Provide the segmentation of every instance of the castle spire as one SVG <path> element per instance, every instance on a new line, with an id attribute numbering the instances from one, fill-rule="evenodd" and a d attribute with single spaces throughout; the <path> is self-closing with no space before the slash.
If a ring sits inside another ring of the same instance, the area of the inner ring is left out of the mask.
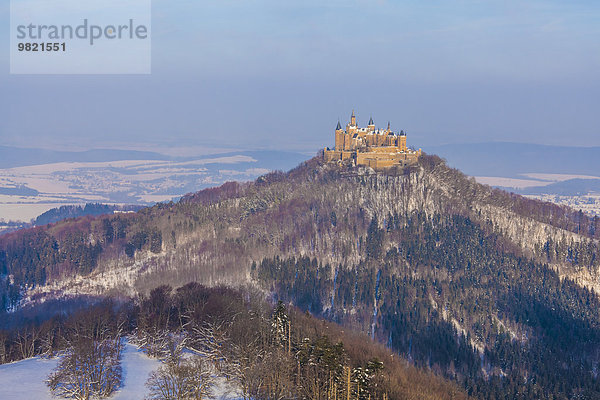
<path id="1" fill-rule="evenodd" d="M 336 128 L 336 130 L 340 130 L 342 129 L 341 126 L 340 121 L 338 120 Z"/>
<path id="2" fill-rule="evenodd" d="M 372 117 L 371 115 L 368 125 L 374 125 L 374 123 Z"/>
<path id="3" fill-rule="evenodd" d="M 390 131 L 391 130 L 391 126 L 389 121 L 388 120 L 387 130 Z"/>
<path id="4" fill-rule="evenodd" d="M 353 109 L 352 111 L 350 123 L 351 126 L 356 126 L 356 117 Z"/>

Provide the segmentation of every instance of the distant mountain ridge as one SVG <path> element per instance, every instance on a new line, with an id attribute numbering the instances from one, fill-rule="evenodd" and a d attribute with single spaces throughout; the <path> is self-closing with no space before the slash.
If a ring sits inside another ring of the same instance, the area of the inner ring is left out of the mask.
<path id="1" fill-rule="evenodd" d="M 0 168 L 10 168 L 24 166 L 63 162 L 97 162 L 127 160 L 142 160 L 146 159 L 150 160 L 169 159 L 174 158 L 153 152 L 130 150 L 100 149 L 95 149 L 83 151 L 63 151 L 34 148 L 25 148 L 0 145 Z"/>
<path id="2" fill-rule="evenodd" d="M 457 168 L 468 175 L 477 176 L 490 176 L 519 177 L 519 174 L 535 172 L 566 174 L 597 175 L 600 173 L 600 147 L 589 147 L 555 146 L 521 143 L 499 142 L 488 142 L 484 143 L 451 144 L 435 146 L 427 146 L 423 149 L 430 153 L 437 154 L 447 160 L 450 166 Z"/>
<path id="3" fill-rule="evenodd" d="M 250 150 L 213 152 L 196 156 L 171 156 L 153 151 L 123 150 L 113 149 L 93 149 L 82 151 L 63 151 L 34 148 L 25 148 L 0 145 L 0 169 L 25 166 L 67 162 L 103 162 L 127 160 L 155 160 L 186 161 L 201 158 L 211 158 L 228 157 L 236 155 L 245 155 L 257 158 L 265 162 L 266 167 L 275 169 L 280 168 L 289 169 L 303 160 L 305 156 L 297 152 L 273 150 Z"/>
<path id="4" fill-rule="evenodd" d="M 591 193 L 600 193 L 600 179 L 589 179 L 576 178 L 554 183 L 548 185 L 539 187 L 535 186 L 517 190 L 510 189 L 520 194 L 530 194 L 534 195 L 541 194 L 552 194 L 568 196 L 575 195 L 585 195 Z"/>

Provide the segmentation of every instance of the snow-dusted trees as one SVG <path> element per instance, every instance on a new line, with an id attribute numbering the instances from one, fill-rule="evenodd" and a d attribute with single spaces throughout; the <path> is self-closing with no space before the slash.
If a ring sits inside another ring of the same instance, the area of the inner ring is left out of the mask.
<path id="1" fill-rule="evenodd" d="M 211 366 L 206 360 L 199 356 L 193 356 L 189 358 L 184 358 L 179 356 L 166 361 L 158 370 L 152 372 L 146 384 L 149 390 L 148 400 L 200 400 L 210 398 L 212 394 L 215 381 Z"/>
<path id="2" fill-rule="evenodd" d="M 36 352 L 36 345 L 39 339 L 39 328 L 34 326 L 23 329 L 17 333 L 16 344 L 22 359 L 29 358 L 35 356 Z"/>
<path id="3" fill-rule="evenodd" d="M 156 327 L 146 327 L 146 329 L 141 329 L 138 327 L 132 334 L 130 341 L 144 351 L 147 354 L 152 357 L 160 359 L 165 359 L 169 354 L 169 349 L 170 343 L 173 339 L 173 335 L 169 330 L 163 329 L 159 329 Z"/>
<path id="4" fill-rule="evenodd" d="M 79 400 L 86 400 L 92 397 L 101 398 L 110 396 L 121 384 L 121 368 L 120 364 L 122 348 L 122 333 L 121 324 L 111 318 L 111 313 L 98 311 L 100 312 L 92 314 L 86 314 L 74 322 L 68 329 L 68 347 L 64 352 L 57 368 L 48 378 L 47 383 L 54 395 Z"/>
<path id="5" fill-rule="evenodd" d="M 186 316 L 187 321 L 184 326 L 188 335 L 186 343 L 187 348 L 195 354 L 202 357 L 213 365 L 217 371 L 225 375 L 229 375 L 229 363 L 225 349 L 230 346 L 230 339 L 226 332 L 225 322 L 203 321 L 201 322 L 194 320 L 191 316 Z"/>
<path id="6" fill-rule="evenodd" d="M 161 286 L 151 291 L 149 297 L 140 299 L 140 306 L 143 311 L 138 315 L 137 326 L 131 339 L 131 341 L 152 357 L 163 359 L 169 355 L 169 346 L 178 339 L 173 338 L 174 325 L 171 310 L 171 288 L 167 286 Z"/>
<path id="7" fill-rule="evenodd" d="M 152 350 L 152 355 L 162 360 L 164 364 L 157 370 L 151 373 L 146 385 L 149 390 L 148 400 L 201 400 L 211 397 L 215 379 L 215 363 L 220 359 L 219 352 L 215 339 L 215 331 L 209 326 L 192 328 L 193 336 L 183 329 L 184 324 L 175 331 L 159 330 L 160 337 L 155 340 L 149 340 L 150 335 L 142 330 L 137 330 L 137 336 L 146 351 Z M 186 349 L 194 354 L 183 355 Z M 147 346 L 151 341 L 152 347 Z"/>
<path id="8" fill-rule="evenodd" d="M 271 333 L 272 337 L 276 344 L 283 347 L 289 354 L 291 347 L 291 323 L 288 315 L 287 314 L 285 306 L 282 301 L 279 301 L 273 313 L 271 320 Z"/>
<path id="9" fill-rule="evenodd" d="M 8 335 L 4 332 L 0 332 L 0 364 L 6 363 L 8 361 L 9 357 L 8 343 L 9 343 Z"/>
<path id="10" fill-rule="evenodd" d="M 48 385 L 54 395 L 80 400 L 86 400 L 93 396 L 102 398 L 111 395 L 121 384 L 121 369 L 120 365 L 121 343 L 120 337 L 100 340 L 84 340 L 76 345 L 67 349 L 60 362 L 56 371 L 51 374 L 48 380 Z"/>
<path id="11" fill-rule="evenodd" d="M 321 399 L 338 398 L 342 398 L 344 391 L 347 387 L 344 383 L 344 368 L 347 363 L 343 343 L 332 344 L 328 337 L 324 336 L 314 340 L 305 338 L 297 351 L 298 373 L 298 389 L 302 393 L 303 397 L 317 400 Z"/>
<path id="12" fill-rule="evenodd" d="M 312 323 L 296 315 L 292 317 L 282 301 L 273 308 L 248 294 L 236 293 L 232 290 L 208 289 L 196 284 L 191 284 L 174 291 L 167 287 L 160 287 L 152 291 L 149 297 L 141 300 L 135 341 L 148 353 L 162 360 L 165 364 L 149 378 L 147 385 L 151 392 L 150 400 L 207 398 L 216 376 L 224 377 L 243 400 L 279 400 L 296 398 L 362 400 L 383 398 L 387 391 L 377 389 L 373 382 L 379 364 L 365 360 L 352 360 L 342 343 L 307 328 Z"/>

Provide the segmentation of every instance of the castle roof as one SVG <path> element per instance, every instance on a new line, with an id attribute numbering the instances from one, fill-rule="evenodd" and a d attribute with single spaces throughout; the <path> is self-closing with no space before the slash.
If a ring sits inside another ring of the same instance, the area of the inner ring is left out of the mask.
<path id="1" fill-rule="evenodd" d="M 342 129 L 341 126 L 340 121 L 338 120 L 336 128 L 336 130 L 338 130 Z"/>
<path id="2" fill-rule="evenodd" d="M 372 117 L 371 117 L 369 121 L 368 125 L 374 125 L 374 123 Z"/>

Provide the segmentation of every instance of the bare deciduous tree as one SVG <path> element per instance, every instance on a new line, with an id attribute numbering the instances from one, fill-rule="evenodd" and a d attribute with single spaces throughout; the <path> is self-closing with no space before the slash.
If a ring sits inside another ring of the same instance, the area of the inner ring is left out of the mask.
<path id="1" fill-rule="evenodd" d="M 39 340 L 39 331 L 37 327 L 33 326 L 24 329 L 17 334 L 16 340 L 20 355 L 22 359 L 34 357 L 36 353 L 36 345 Z"/>
<path id="2" fill-rule="evenodd" d="M 103 398 L 109 396 L 120 387 L 122 378 L 120 362 L 122 350 L 122 325 L 112 320 L 110 313 L 89 314 L 74 323 L 70 328 L 68 346 L 61 359 L 57 368 L 48 378 L 47 383 L 54 395 L 79 400 L 87 400 L 93 397 Z"/>
<path id="3" fill-rule="evenodd" d="M 151 373 L 146 385 L 150 392 L 146 399 L 151 400 L 201 400 L 209 398 L 212 396 L 215 380 L 209 363 L 200 356 L 195 356 L 188 359 L 178 358 L 167 362 L 157 370 Z"/>

